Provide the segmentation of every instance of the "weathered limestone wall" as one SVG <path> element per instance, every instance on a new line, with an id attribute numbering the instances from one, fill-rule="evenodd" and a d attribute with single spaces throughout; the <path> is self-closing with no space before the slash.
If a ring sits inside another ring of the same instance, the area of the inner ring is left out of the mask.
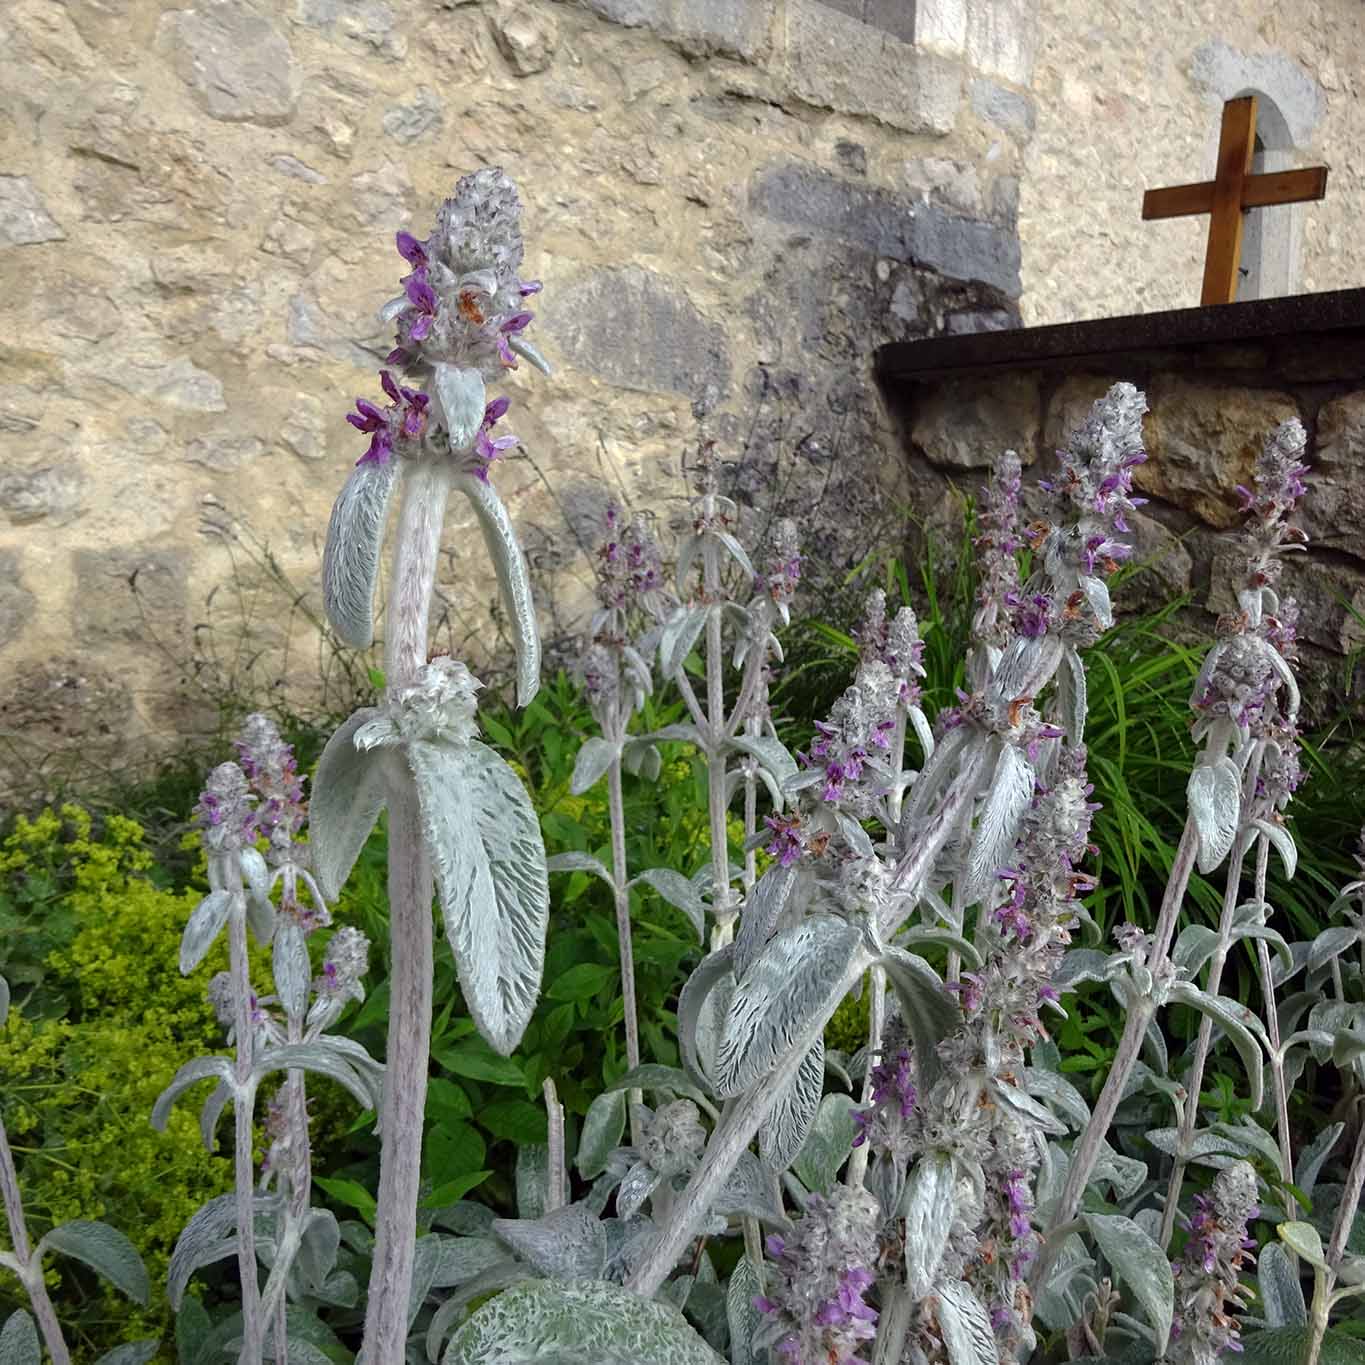
<path id="1" fill-rule="evenodd" d="M 1322 163 L 1331 167 L 1325 201 L 1262 211 L 1271 257 L 1289 257 L 1288 274 L 1269 279 L 1260 296 L 1351 288 L 1365 282 L 1365 238 L 1357 227 L 1365 189 L 1359 149 L 1365 145 L 1365 82 L 1359 59 L 1365 48 L 1365 9 L 1355 0 L 1228 4 L 1225 0 L 1038 0 L 1038 43 L 1033 88 L 1037 111 L 1036 133 L 1026 152 L 1020 199 L 1024 321 L 1030 325 L 1194 306 L 1199 300 L 1208 219 L 1140 220 L 1143 190 L 1213 178 L 1222 101 L 1247 92 L 1261 96 L 1261 127 L 1267 147 L 1280 150 L 1272 170 Z"/>
<path id="2" fill-rule="evenodd" d="M 190 0 L 8 0 L 0 19 L 0 283 L 6 324 L 0 351 L 0 780 L 24 792 L 45 781 L 52 749 L 114 768 L 206 718 L 191 684 L 231 673 L 260 692 L 281 678 L 293 689 L 317 675 L 315 639 L 280 591 L 257 591 L 246 526 L 315 607 L 321 532 L 332 500 L 365 442 L 343 420 L 356 394 L 372 395 L 390 335 L 372 320 L 405 268 L 392 247 L 398 227 L 423 235 L 459 173 L 501 163 L 520 185 L 526 206 L 527 274 L 545 280 L 534 337 L 557 367 L 555 379 L 511 375 L 512 428 L 528 453 L 495 476 L 531 551 L 548 634 L 572 629 L 588 566 L 581 548 L 610 488 L 670 519 L 680 508 L 679 458 L 704 434 L 732 459 L 738 496 L 754 502 L 780 460 L 789 504 L 805 513 L 814 565 L 834 575 L 898 522 L 905 471 L 871 378 L 871 351 L 885 340 L 1017 323 L 1019 151 L 1032 126 L 1033 6 L 1026 0 Z M 452 643 L 478 656 L 494 644 L 469 518 L 453 508 L 442 587 Z"/>

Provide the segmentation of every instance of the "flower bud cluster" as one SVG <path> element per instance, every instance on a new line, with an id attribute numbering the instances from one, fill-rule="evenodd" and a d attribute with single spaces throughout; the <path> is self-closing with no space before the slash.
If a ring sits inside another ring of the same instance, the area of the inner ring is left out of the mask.
<path id="1" fill-rule="evenodd" d="M 1024 542 L 1019 530 L 1019 505 L 1021 486 L 1021 464 L 1017 453 L 1011 450 L 1003 453 L 996 462 L 978 508 L 979 534 L 975 540 L 978 583 L 977 608 L 973 623 L 973 636 L 981 644 L 1002 649 L 1010 637 L 1010 622 L 1006 607 L 1017 596 L 1020 584 L 1017 555 Z"/>
<path id="2" fill-rule="evenodd" d="M 307 809 L 292 747 L 284 742 L 273 722 L 260 712 L 247 717 L 236 746 L 242 771 L 259 799 L 255 814 L 255 830 L 270 840 L 270 860 L 276 865 L 292 860 L 295 839 L 306 819 Z"/>
<path id="3" fill-rule="evenodd" d="M 760 571 L 755 575 L 753 587 L 756 599 L 766 600 L 774 606 L 785 625 L 790 620 L 790 606 L 800 581 L 803 558 L 799 549 L 798 534 L 795 522 L 787 518 L 776 520 L 771 531 Z"/>
<path id="4" fill-rule="evenodd" d="M 833 706 L 828 722 L 815 722 L 816 735 L 807 752 L 796 756 L 810 771 L 821 800 L 837 803 L 859 818 L 871 814 L 895 778 L 887 766 L 896 727 L 900 685 L 886 664 L 879 660 L 860 666 L 854 683 Z"/>
<path id="5" fill-rule="evenodd" d="M 924 646 L 919 634 L 915 613 L 908 606 L 900 608 L 891 620 L 887 620 L 885 592 L 879 589 L 869 595 L 862 624 L 856 634 L 863 664 L 879 662 L 885 665 L 897 683 L 899 700 L 906 706 L 918 705 L 921 698 L 919 679 L 925 675 L 922 659 Z"/>
<path id="6" fill-rule="evenodd" d="M 1174 1365 L 1211 1365 L 1223 1352 L 1240 1350 L 1238 1322 L 1230 1310 L 1245 1308 L 1240 1282 L 1242 1271 L 1252 1263 L 1255 1243 L 1248 1235 L 1248 1223 L 1258 1215 L 1256 1174 L 1246 1161 L 1233 1161 L 1216 1175 L 1208 1193 L 1194 1196 L 1194 1212 L 1188 1220 L 1189 1237 L 1180 1259 L 1173 1263 L 1175 1282 L 1175 1315 L 1168 1358 Z"/>
<path id="7" fill-rule="evenodd" d="M 414 683 L 388 702 L 382 714 L 359 727 L 354 737 L 356 748 L 364 750 L 418 741 L 466 744 L 478 734 L 475 718 L 477 707 L 476 693 L 483 685 L 463 663 L 441 654 L 418 670 Z"/>
<path id="8" fill-rule="evenodd" d="M 619 505 L 610 502 L 604 516 L 604 533 L 595 555 L 596 591 L 601 607 L 598 618 L 608 617 L 617 613 L 626 618 L 656 620 L 662 615 L 666 594 L 661 552 L 645 515 L 637 512 L 627 522 Z M 599 630 L 608 622 L 595 617 L 594 629 Z"/>
<path id="9" fill-rule="evenodd" d="M 789 1365 L 859 1365 L 865 1359 L 857 1354 L 863 1343 L 875 1339 L 878 1314 L 862 1297 L 875 1281 L 880 1213 L 876 1199 L 865 1189 L 839 1185 L 828 1196 L 812 1195 L 792 1235 L 768 1237 L 767 1292 L 755 1298 L 755 1306 L 772 1320 L 757 1335 L 755 1343 L 772 1345 L 774 1360 Z"/>
<path id="10" fill-rule="evenodd" d="M 237 763 L 226 762 L 213 769 L 193 813 L 194 819 L 203 833 L 203 843 L 210 854 L 222 854 L 239 852 L 253 842 L 256 834 L 256 817 L 253 807 L 255 799 L 249 789 L 246 776 Z"/>
<path id="11" fill-rule="evenodd" d="M 874 1152 L 883 1153 L 903 1165 L 915 1150 L 915 1135 L 911 1122 L 914 1117 L 917 1098 L 908 1033 L 902 1020 L 897 1016 L 888 1021 L 883 1031 L 880 1062 L 871 1070 L 871 1103 L 865 1108 L 854 1110 L 852 1115 L 857 1131 L 852 1145 L 858 1147 L 867 1144 Z"/>

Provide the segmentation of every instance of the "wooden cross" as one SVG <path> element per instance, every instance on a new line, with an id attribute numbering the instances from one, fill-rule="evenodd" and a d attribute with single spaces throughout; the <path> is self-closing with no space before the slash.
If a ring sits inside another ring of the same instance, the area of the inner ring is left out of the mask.
<path id="1" fill-rule="evenodd" d="M 1251 208 L 1323 199 L 1329 169 L 1323 166 L 1254 175 L 1250 173 L 1254 153 L 1257 103 L 1255 96 L 1246 96 L 1224 103 L 1215 180 L 1147 191 L 1143 198 L 1142 219 L 1149 220 L 1200 214 L 1211 214 L 1201 301 L 1202 306 L 1234 302 L 1238 281 L 1244 213 Z"/>

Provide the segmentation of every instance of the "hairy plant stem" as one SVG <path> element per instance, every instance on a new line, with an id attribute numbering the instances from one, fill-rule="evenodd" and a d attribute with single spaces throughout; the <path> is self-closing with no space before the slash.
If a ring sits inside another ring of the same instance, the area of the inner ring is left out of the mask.
<path id="1" fill-rule="evenodd" d="M 1331 1298 L 1332 1275 L 1330 1271 L 1314 1267 L 1314 1292 L 1309 1311 L 1309 1334 L 1301 1365 L 1317 1365 L 1322 1345 L 1329 1322 Z"/>
<path id="2" fill-rule="evenodd" d="M 254 1203 L 253 1122 L 256 1087 L 252 1079 L 254 1043 L 253 1013 L 247 944 L 246 901 L 242 887 L 240 862 L 235 854 L 231 856 L 232 869 L 225 881 L 232 887 L 233 904 L 228 919 L 230 968 L 233 992 L 236 1057 L 234 1071 L 234 1170 L 237 1228 L 237 1256 L 240 1281 L 243 1328 L 239 1365 L 260 1365 L 263 1356 L 265 1323 L 262 1317 L 254 1234 Z"/>
<path id="3" fill-rule="evenodd" d="M 873 1352 L 873 1365 L 899 1365 L 904 1358 L 905 1346 L 912 1322 L 915 1304 L 907 1288 L 901 1284 L 895 1284 L 890 1288 L 888 1299 L 881 1312 Z"/>
<path id="4" fill-rule="evenodd" d="M 394 758 L 386 769 L 389 829 L 389 879 L 392 987 L 382 1119 L 382 1140 L 373 1261 L 361 1357 L 369 1365 L 386 1365 L 403 1360 L 415 1249 L 422 1129 L 428 1076 L 433 970 L 433 872 L 422 829 L 416 788 L 404 758 Z M 450 475 L 445 465 L 421 462 L 405 468 L 385 640 L 386 685 L 391 698 L 411 685 L 426 662 L 429 612 Z"/>
<path id="5" fill-rule="evenodd" d="M 608 769 L 608 798 L 612 851 L 612 877 L 621 974 L 627 1065 L 631 1071 L 639 1066 L 641 1059 L 625 836 L 625 823 L 620 752 L 620 741 L 624 736 L 624 727 L 614 725 L 612 739 L 617 752 Z M 642 1139 L 636 1109 L 644 1099 L 638 1087 L 628 1090 L 628 1107 L 632 1143 L 638 1146 Z M 612 721 L 619 719 L 613 714 Z"/>
<path id="6" fill-rule="evenodd" d="M 1326 1253 L 1328 1264 L 1335 1271 L 1345 1253 L 1349 1237 L 1362 1197 L 1365 1193 L 1365 1126 L 1362 1126 L 1338 1206 L 1335 1222 Z"/>
<path id="7" fill-rule="evenodd" d="M 859 947 L 820 1008 L 814 1010 L 773 1071 L 735 1100 L 712 1135 L 705 1156 L 678 1198 L 674 1216 L 665 1223 L 625 1286 L 634 1292 L 652 1299 L 701 1225 L 731 1172 L 769 1114 L 839 1004 L 876 959 L 866 947 Z M 913 911 L 925 878 L 949 836 L 963 802 L 972 799 L 981 772 L 983 752 L 979 745 L 963 763 L 957 779 L 944 794 L 936 812 L 928 821 L 913 849 L 905 854 L 894 875 L 892 884 L 901 894 L 879 924 L 880 933 L 889 938 Z"/>
<path id="8" fill-rule="evenodd" d="M 547 1114 L 548 1171 L 545 1213 L 551 1213 L 564 1206 L 567 1200 L 565 1157 L 565 1133 L 563 1108 L 558 1101 L 556 1088 L 552 1079 L 548 1077 L 543 1081 L 542 1092 Z"/>
<path id="9" fill-rule="evenodd" d="M 702 547 L 704 596 L 712 605 L 706 624 L 706 675 L 707 689 L 706 728 L 703 733 L 708 769 L 708 805 L 712 866 L 712 910 L 716 920 L 711 944 L 713 951 L 732 941 L 737 910 L 731 902 L 725 791 L 725 764 L 724 748 L 727 730 L 724 697 L 722 619 L 716 607 L 720 590 L 718 547 L 713 535 L 706 535 Z M 714 516 L 714 498 L 707 494 L 703 516 Z"/>
<path id="10" fill-rule="evenodd" d="M 886 972 L 880 965 L 874 965 L 870 972 L 869 1024 L 867 1062 L 862 1088 L 861 1102 L 864 1107 L 872 1104 L 874 1058 L 879 1060 L 885 1023 L 886 1003 Z M 853 1149 L 846 1172 L 845 1183 L 857 1188 L 864 1183 L 870 1155 L 870 1144 L 865 1142 Z"/>
<path id="11" fill-rule="evenodd" d="M 1162 1217 L 1159 1240 L 1162 1247 L 1168 1246 L 1173 1233 L 1180 1195 L 1188 1159 L 1184 1154 L 1189 1149 L 1197 1122 L 1199 1100 L 1205 1068 L 1212 1041 L 1212 1019 L 1207 1015 L 1202 1015 L 1192 1063 L 1185 1081 L 1186 1096 L 1181 1111 L 1176 1150 Z M 1243 823 L 1230 855 L 1216 944 L 1210 961 L 1206 983 L 1206 994 L 1217 996 L 1231 941 L 1233 919 L 1240 895 L 1243 863 L 1253 836 L 1245 831 L 1245 807 Z M 1262 839 L 1262 852 L 1268 845 Z"/>
<path id="12" fill-rule="evenodd" d="M 1058 1247 L 1054 1232 L 1074 1219 L 1138 1056 L 1146 1030 L 1156 1008 L 1146 997 L 1133 1000 L 1126 1014 L 1124 1030 L 1106 1080 L 1086 1128 L 1073 1147 L 1066 1182 L 1043 1239 L 1043 1246 L 1030 1274 L 1029 1287 L 1036 1301 Z M 1174 859 L 1154 933 L 1148 965 L 1153 972 L 1166 963 L 1175 926 L 1198 852 L 1198 836 L 1192 815 L 1188 817 Z"/>
<path id="13" fill-rule="evenodd" d="M 41 1265 L 31 1265 L 31 1248 L 28 1237 L 17 1173 L 4 1125 L 0 1121 L 0 1190 L 9 1227 L 11 1244 L 16 1258 L 26 1272 L 21 1278 L 28 1295 L 42 1337 L 52 1358 L 52 1365 L 70 1365 L 70 1354 L 43 1279 Z"/>

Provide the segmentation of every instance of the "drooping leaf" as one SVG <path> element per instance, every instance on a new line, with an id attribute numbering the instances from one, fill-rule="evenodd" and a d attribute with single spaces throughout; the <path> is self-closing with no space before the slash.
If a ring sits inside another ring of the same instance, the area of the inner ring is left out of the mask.
<path id="1" fill-rule="evenodd" d="M 432 857 L 443 918 L 465 1000 L 485 1040 L 504 1056 L 515 1050 L 539 995 L 549 911 L 549 895 L 545 853 L 535 810 L 522 784 L 507 764 L 492 750 L 476 741 L 460 746 L 413 741 L 407 748 L 422 812 L 424 835 Z"/>
<path id="2" fill-rule="evenodd" d="M 1090 1119 L 1090 1108 L 1079 1090 L 1058 1073 L 1034 1066 L 1026 1069 L 1023 1078 L 1023 1086 L 1030 1094 L 1051 1104 L 1054 1109 L 1072 1120 L 1077 1130 L 1083 1129 Z"/>
<path id="3" fill-rule="evenodd" d="M 778 1188 L 776 1174 L 751 1152 L 745 1151 L 740 1156 L 712 1207 L 714 1213 L 725 1215 L 742 1215 L 757 1218 L 774 1225 L 785 1226 L 787 1221 L 783 1213 Z"/>
<path id="4" fill-rule="evenodd" d="M 233 891 L 221 889 L 209 893 L 191 914 L 182 936 L 179 962 L 181 974 L 186 976 L 196 968 L 208 952 L 227 921 L 233 903 Z M 3 1012 L 0 1012 L 0 1022 L 3 1022 Z"/>
<path id="5" fill-rule="evenodd" d="M 630 1089 L 639 1089 L 645 1091 L 662 1091 L 678 1097 L 690 1099 L 702 1105 L 708 1105 L 704 1092 L 694 1085 L 686 1072 L 682 1069 L 655 1063 L 643 1063 L 626 1072 L 611 1085 L 608 1092 L 620 1092 Z"/>
<path id="6" fill-rule="evenodd" d="M 464 493 L 474 507 L 496 575 L 503 607 L 511 628 L 517 661 L 517 705 L 527 707 L 539 691 L 541 646 L 528 568 L 507 509 L 489 483 L 472 475 L 456 474 L 455 487 Z"/>
<path id="7" fill-rule="evenodd" d="M 571 792 L 575 795 L 581 795 L 590 789 L 608 770 L 619 753 L 619 747 L 602 738 L 593 736 L 586 739 L 577 754 L 571 782 Z"/>
<path id="8" fill-rule="evenodd" d="M 515 1179 L 518 1217 L 525 1219 L 535 1219 L 544 1215 L 549 1186 L 549 1152 L 547 1143 L 527 1143 L 518 1148 L 515 1169 Z"/>
<path id="9" fill-rule="evenodd" d="M 273 940 L 272 961 L 273 976 L 279 1001 L 288 1015 L 302 1015 L 306 1010 L 312 979 L 312 971 L 304 930 L 298 919 L 291 915 L 282 916 Z"/>
<path id="10" fill-rule="evenodd" d="M 712 607 L 705 605 L 691 607 L 681 606 L 665 625 L 660 636 L 660 660 L 664 676 L 671 677 L 681 671 L 704 628 Z"/>
<path id="11" fill-rule="evenodd" d="M 1350 950 L 1360 940 L 1360 930 L 1343 926 L 1334 926 L 1326 929 L 1316 936 L 1312 942 L 1308 958 L 1308 969 L 1311 973 L 1341 954 Z"/>
<path id="12" fill-rule="evenodd" d="M 1249 1334 L 1242 1338 L 1243 1353 L 1238 1356 L 1239 1365 L 1300 1365 L 1305 1358 L 1312 1333 L 1312 1328 L 1292 1326 Z M 1337 1329 L 1328 1328 L 1322 1339 L 1317 1360 L 1319 1365 L 1365 1365 L 1365 1344 Z"/>
<path id="13" fill-rule="evenodd" d="M 731 746 L 740 752 L 756 759 L 761 767 L 769 773 L 780 791 L 789 778 L 796 776 L 798 769 L 796 761 L 781 741 L 771 736 L 753 736 L 738 734 L 728 741 Z M 778 802 L 779 809 L 782 803 Z"/>
<path id="14" fill-rule="evenodd" d="M 856 928 L 841 919 L 817 917 L 805 920 L 772 940 L 742 978 L 730 1002 L 717 1051 L 715 1083 L 721 1096 L 738 1094 L 769 1073 L 814 1019 L 831 1012 L 861 939 Z"/>
<path id="15" fill-rule="evenodd" d="M 322 569 L 323 604 L 328 619 L 342 641 L 356 649 L 367 649 L 373 643 L 373 602 L 385 524 L 401 461 L 392 459 L 384 463 L 366 461 L 353 468 L 332 509 L 325 544 Z"/>
<path id="16" fill-rule="evenodd" d="M 180 1312 L 185 1289 L 191 1277 L 199 1268 L 236 1255 L 236 1194 L 228 1193 L 208 1201 L 185 1223 L 170 1257 L 167 1279 L 167 1295 L 173 1310 Z M 258 1217 L 273 1210 L 278 1202 L 273 1198 L 254 1196 L 253 1201 L 253 1215 Z"/>
<path id="17" fill-rule="evenodd" d="M 911 1036 L 912 1050 L 920 1093 L 926 1093 L 942 1071 L 937 1052 L 938 1044 L 955 1030 L 961 1019 L 959 1008 L 932 967 L 919 956 L 891 946 L 884 953 L 881 963 L 896 994 L 902 1017 Z"/>
<path id="18" fill-rule="evenodd" d="M 653 782 L 657 781 L 662 771 L 662 755 L 657 746 L 652 743 L 636 739 L 626 741 L 622 751 L 622 766 L 625 771 L 646 781 Z"/>
<path id="19" fill-rule="evenodd" d="M 942 1262 L 955 1214 L 955 1174 L 951 1157 L 941 1152 L 925 1152 L 916 1163 L 907 1180 L 900 1211 L 905 1220 L 906 1282 L 912 1299 L 919 1300 L 933 1289 Z"/>
<path id="20" fill-rule="evenodd" d="M 1307 1322 L 1307 1311 L 1301 1283 L 1294 1262 L 1285 1248 L 1278 1243 L 1270 1243 L 1259 1252 L 1257 1260 L 1258 1283 L 1267 1325 L 1272 1328 L 1305 1326 Z"/>
<path id="21" fill-rule="evenodd" d="M 312 785 L 309 806 L 309 846 L 314 874 L 325 897 L 332 901 L 339 895 L 386 802 L 382 752 L 357 750 L 353 739 L 360 727 L 382 714 L 375 708 L 361 708 L 346 720 L 330 737 L 322 753 Z"/>
<path id="22" fill-rule="evenodd" d="M 584 871 L 600 877 L 610 886 L 614 885 L 612 874 L 599 859 L 585 853 L 574 851 L 570 851 L 549 856 L 546 861 L 547 872 L 569 872 Z"/>
<path id="23" fill-rule="evenodd" d="M 1327 1265 L 1324 1251 L 1319 1233 L 1311 1223 L 1300 1221 L 1291 1221 L 1277 1225 L 1277 1234 L 1295 1253 L 1315 1268 L 1325 1270 Z"/>
<path id="24" fill-rule="evenodd" d="M 998 1365 L 998 1350 L 988 1314 L 969 1286 L 959 1280 L 946 1280 L 937 1286 L 937 1317 L 950 1365 Z"/>
<path id="25" fill-rule="evenodd" d="M 269 943 L 274 935 L 275 910 L 270 898 L 272 874 L 261 853 L 255 847 L 245 847 L 239 854 L 240 865 L 246 883 L 246 923 L 259 944 Z"/>
<path id="26" fill-rule="evenodd" d="M 584 1179 L 593 1180 L 605 1170 L 610 1152 L 620 1145 L 626 1123 L 626 1096 L 624 1091 L 612 1091 L 594 1098 L 583 1121 L 576 1159 L 578 1170 Z"/>
<path id="27" fill-rule="evenodd" d="M 259 1079 L 275 1071 L 298 1070 L 311 1072 L 325 1076 L 343 1086 L 365 1110 L 377 1110 L 379 1103 L 378 1087 L 334 1047 L 336 1039 L 326 1038 L 313 1043 L 288 1044 L 269 1050 L 255 1068 L 254 1075 Z"/>
<path id="28" fill-rule="evenodd" d="M 704 938 L 705 928 L 705 905 L 693 884 L 679 873 L 667 868 L 651 868 L 643 871 L 631 881 L 632 886 L 642 882 L 652 888 L 667 902 L 683 912 L 690 921 L 700 940 Z"/>
<path id="29" fill-rule="evenodd" d="M 497 1219 L 492 1228 L 500 1238 L 539 1273 L 549 1278 L 562 1280 L 595 1279 L 603 1273 L 607 1252 L 607 1234 L 603 1222 L 580 1203 L 567 1205 L 536 1219 Z"/>
<path id="30" fill-rule="evenodd" d="M 150 1119 L 151 1125 L 156 1131 L 164 1131 L 172 1107 L 179 1096 L 187 1089 L 205 1079 L 215 1078 L 232 1085 L 232 1062 L 226 1057 L 194 1058 L 180 1067 L 170 1083 L 155 1102 Z"/>
<path id="31" fill-rule="evenodd" d="M 1286 877 L 1290 879 L 1294 877 L 1297 866 L 1297 846 L 1293 836 L 1285 826 L 1271 821 L 1256 820 L 1254 826 L 1275 848 L 1280 855 Z"/>
<path id="32" fill-rule="evenodd" d="M 1082 1217 L 1109 1264 L 1141 1305 L 1156 1334 L 1156 1347 L 1158 1356 L 1164 1353 L 1169 1341 L 1174 1309 L 1174 1280 L 1171 1265 L 1161 1247 L 1140 1227 L 1130 1219 L 1115 1215 L 1084 1213 Z"/>
<path id="33" fill-rule="evenodd" d="M 689 977 L 678 999 L 678 1031 L 680 1055 L 685 1071 L 698 1087 L 714 1094 L 714 1083 L 711 1077 L 721 1029 L 713 1026 L 719 1021 L 721 1028 L 736 981 L 732 969 L 735 950 L 732 943 L 706 956 Z"/>
<path id="34" fill-rule="evenodd" d="M 1346 1127 L 1342 1121 L 1324 1126 L 1300 1152 L 1295 1166 L 1294 1183 L 1307 1197 L 1311 1198 L 1318 1176 L 1332 1149 Z"/>
<path id="35" fill-rule="evenodd" d="M 1018 833 L 1019 822 L 1033 797 L 1035 782 L 1033 766 L 1022 751 L 1010 744 L 1003 744 L 995 768 L 972 838 L 966 869 L 965 900 L 969 904 L 980 900 L 997 881 L 999 870 L 1008 864 Z"/>
<path id="36" fill-rule="evenodd" d="M 759 1132 L 759 1148 L 765 1165 L 779 1174 L 790 1166 L 804 1143 L 816 1116 L 823 1092 L 825 1044 L 822 1037 L 817 1039 L 784 1089 L 782 1096 Z"/>
<path id="37" fill-rule="evenodd" d="M 85 1220 L 72 1220 L 50 1230 L 40 1241 L 35 1253 L 40 1258 L 45 1251 L 55 1251 L 84 1263 L 137 1303 L 146 1306 L 150 1291 L 147 1273 L 137 1250 L 123 1233 L 105 1223 Z"/>
<path id="38" fill-rule="evenodd" d="M 1249 1082 L 1252 1110 L 1259 1109 L 1262 1101 L 1263 1079 L 1263 1055 L 1252 1029 L 1260 1030 L 1259 1021 L 1249 1009 L 1226 997 L 1209 995 L 1187 982 L 1179 982 L 1171 989 L 1170 998 L 1193 1007 L 1208 1016 L 1222 1028 L 1238 1053 Z"/>
<path id="39" fill-rule="evenodd" d="M 725 1365 L 675 1308 L 642 1298 L 616 1285 L 598 1281 L 553 1282 L 541 1280 L 517 1285 L 484 1304 L 456 1333 L 443 1359 L 445 1365 L 533 1365 L 643 1365 Z"/>
<path id="40" fill-rule="evenodd" d="M 736 934 L 734 963 L 736 972 L 741 975 L 749 968 L 769 941 L 778 923 L 790 904 L 802 875 L 799 865 L 784 866 L 775 861 L 758 879 L 743 905 Z"/>
<path id="41" fill-rule="evenodd" d="M 731 1365 L 758 1365 L 760 1355 L 753 1345 L 754 1336 L 762 1317 L 753 1302 L 759 1293 L 759 1284 L 755 1270 L 747 1257 L 741 1257 L 731 1275 L 726 1294 L 726 1316 L 729 1328 Z"/>
<path id="42" fill-rule="evenodd" d="M 839 1171 L 849 1156 L 857 1129 L 851 1113 L 858 1106 L 850 1095 L 833 1092 L 822 1099 L 805 1142 L 792 1165 L 792 1170 L 807 1188 L 815 1192 L 828 1193 L 837 1180 Z"/>
<path id="43" fill-rule="evenodd" d="M 1199 836 L 1198 866 L 1201 873 L 1208 875 L 1220 865 L 1232 847 L 1238 826 L 1241 790 L 1240 774 L 1235 763 L 1225 755 L 1213 764 L 1197 766 L 1191 774 L 1187 789 L 1189 808 Z"/>
<path id="44" fill-rule="evenodd" d="M 28 1313 L 22 1309 L 11 1314 L 0 1331 L 0 1365 L 42 1365 L 42 1357 L 36 1325 Z"/>

